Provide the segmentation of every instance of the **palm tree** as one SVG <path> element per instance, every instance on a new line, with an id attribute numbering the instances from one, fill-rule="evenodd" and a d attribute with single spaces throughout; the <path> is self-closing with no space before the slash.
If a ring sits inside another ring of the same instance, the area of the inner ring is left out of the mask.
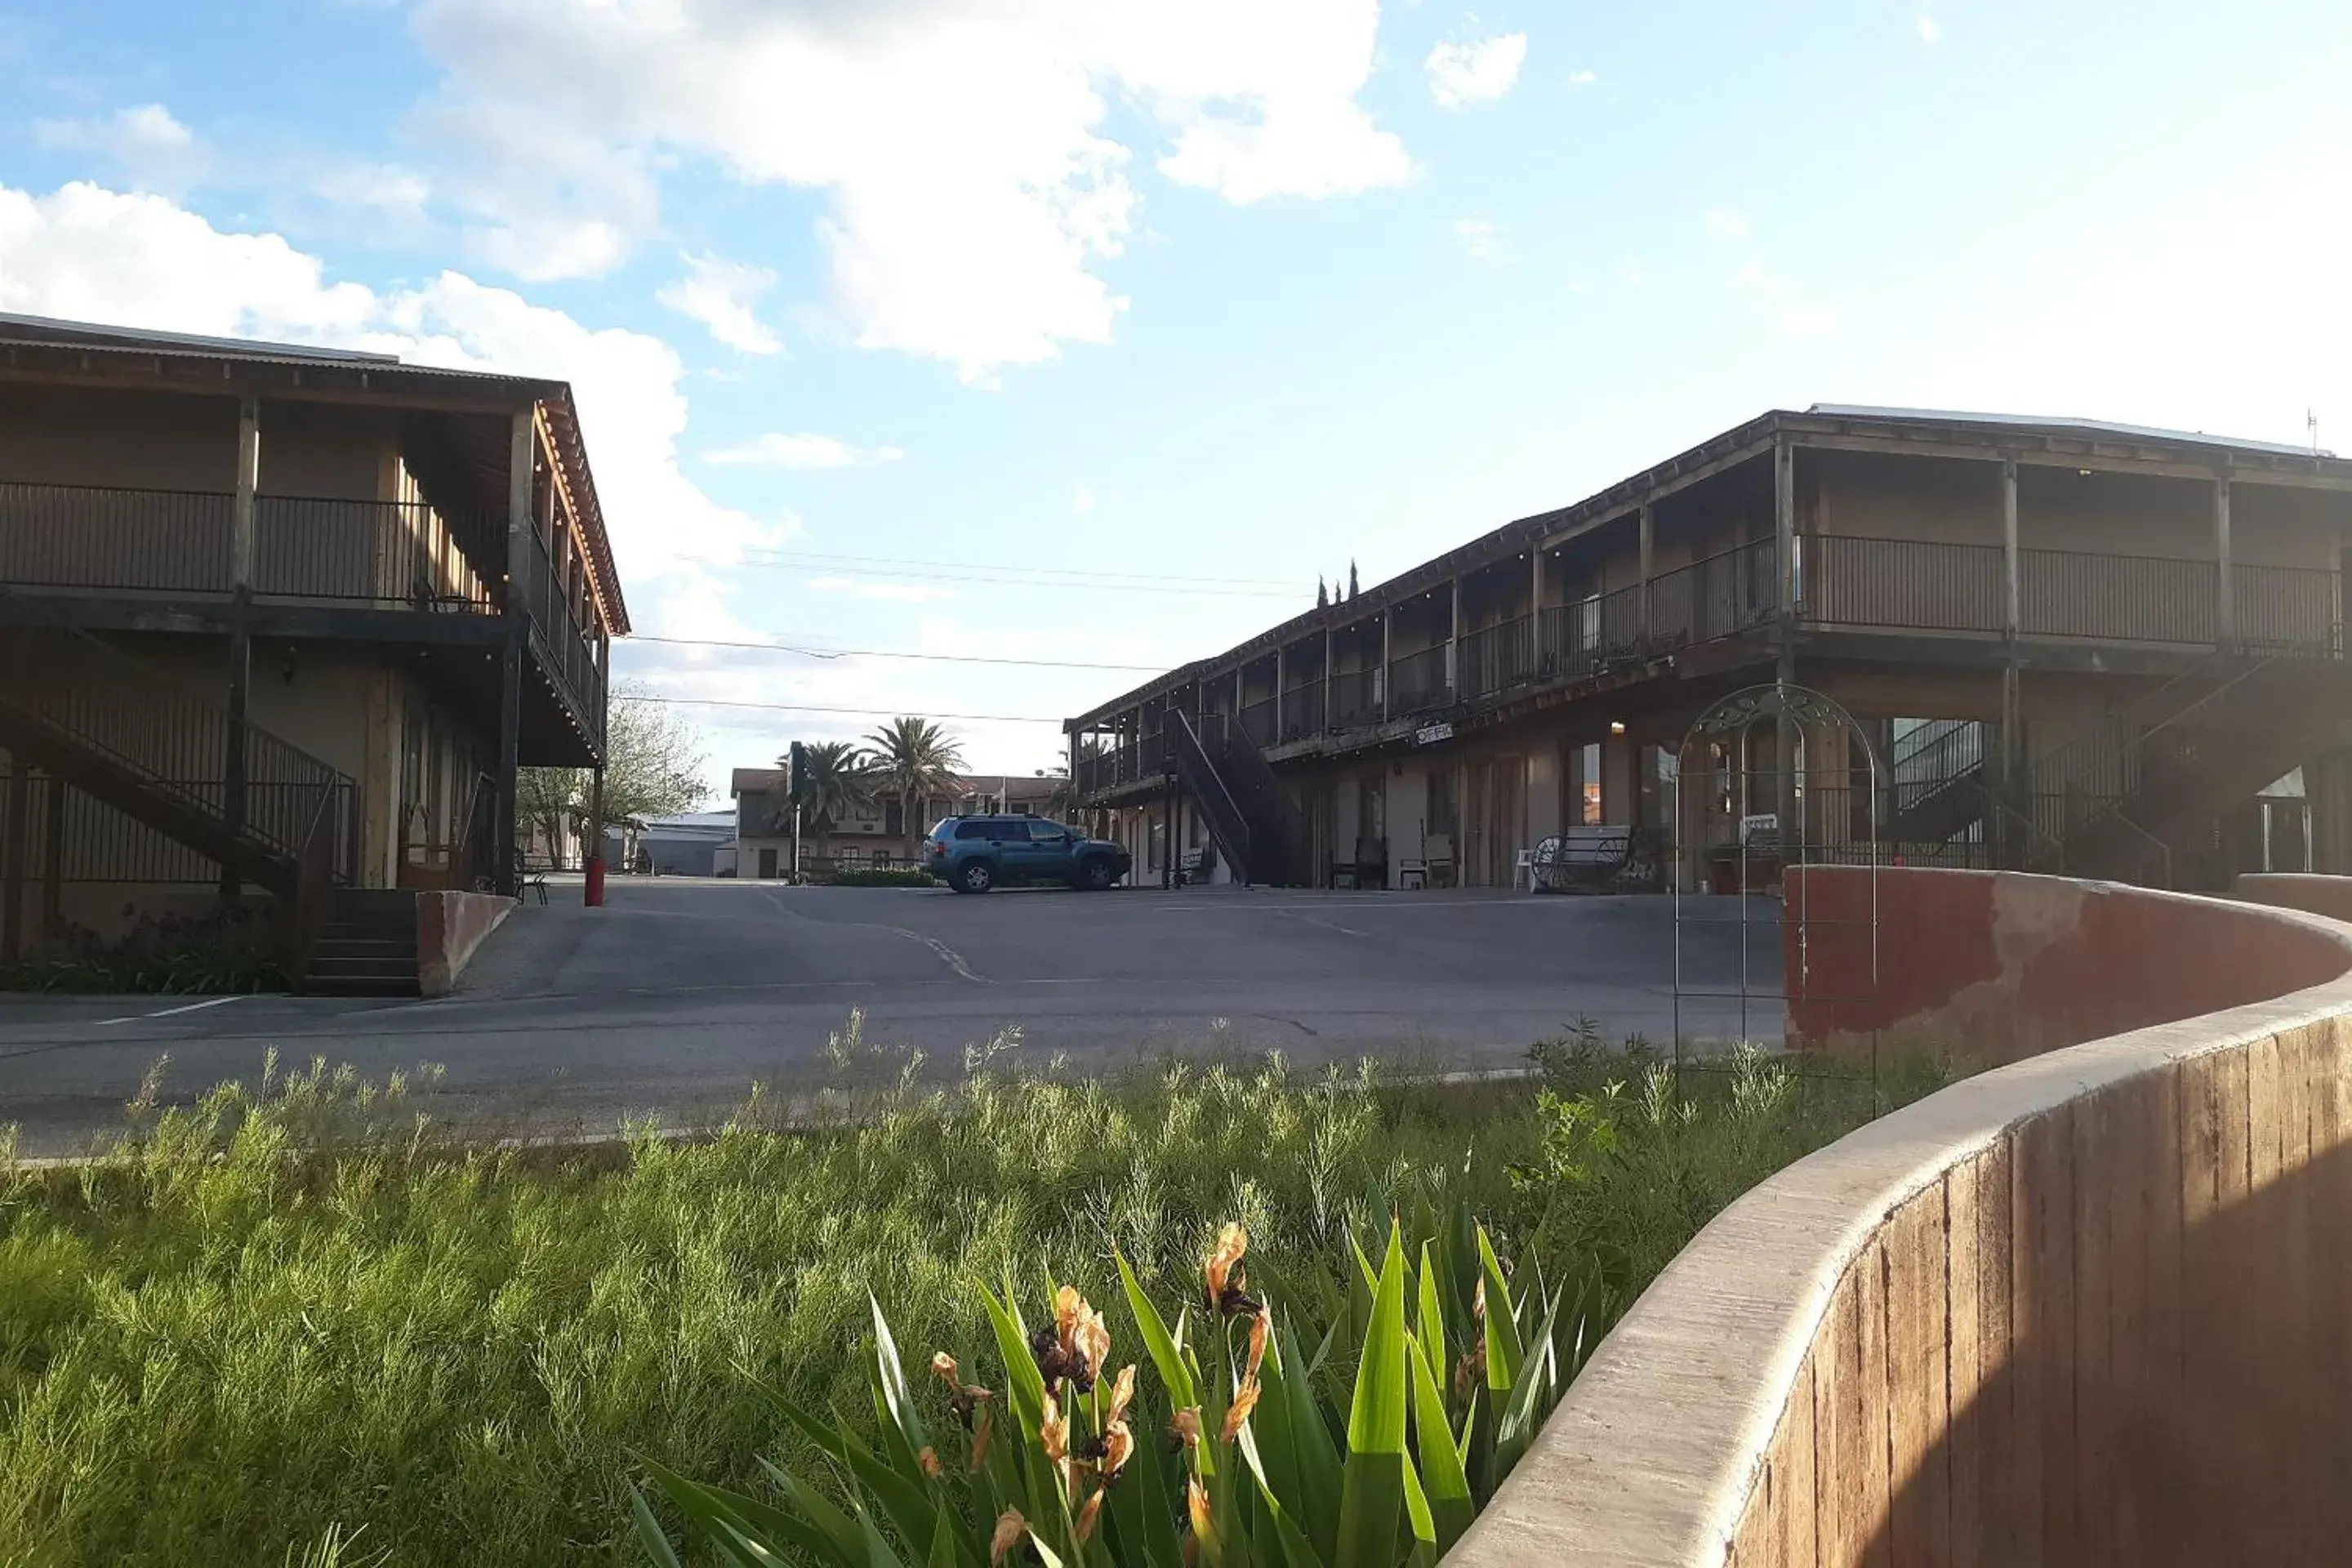
<path id="1" fill-rule="evenodd" d="M 907 837 L 908 855 L 912 858 L 921 831 L 915 820 L 919 802 L 934 795 L 950 794 L 965 763 L 957 742 L 934 722 L 916 716 L 897 717 L 865 738 L 871 752 L 874 786 L 896 795 L 901 804 L 902 827 Z"/>
<path id="2" fill-rule="evenodd" d="M 870 807 L 876 795 L 877 782 L 874 760 L 851 742 L 812 742 L 803 747 L 803 773 L 798 792 L 805 833 L 820 839 L 828 835 L 835 821 Z M 780 806 L 775 831 L 790 830 L 790 805 Z M 789 758 L 778 758 L 778 766 L 789 769 Z"/>

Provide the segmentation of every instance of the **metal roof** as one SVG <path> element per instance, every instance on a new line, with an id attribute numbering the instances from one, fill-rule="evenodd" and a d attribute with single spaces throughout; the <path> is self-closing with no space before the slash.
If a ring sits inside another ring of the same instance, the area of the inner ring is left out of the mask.
<path id="1" fill-rule="evenodd" d="M 2063 433 L 2115 436 L 2140 439 L 2295 457 L 2334 458 L 2334 451 L 2296 445 L 2212 436 L 2208 434 L 2068 416 L 2061 417 L 1888 406 L 1853 405 L 1818 403 L 1808 407 L 1808 415 L 1832 417 L 1940 423 Z"/>

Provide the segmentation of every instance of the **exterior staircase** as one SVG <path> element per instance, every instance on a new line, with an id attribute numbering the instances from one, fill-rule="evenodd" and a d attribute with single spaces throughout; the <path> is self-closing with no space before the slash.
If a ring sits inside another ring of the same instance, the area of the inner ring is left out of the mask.
<path id="1" fill-rule="evenodd" d="M 181 689 L 171 679 L 88 632 L 42 627 L 0 628 L 0 747 L 278 897 L 296 914 L 289 931 L 297 975 L 307 973 L 310 937 L 320 928 L 331 891 L 351 881 L 357 863 L 356 788 L 352 778 L 263 729 L 233 725 L 227 711 Z M 242 810 L 230 780 L 242 776 Z"/>
<path id="2" fill-rule="evenodd" d="M 2352 681 L 2337 660 L 2282 656 L 2221 656 L 2168 684 L 2128 712 L 2102 716 L 2072 740 L 2031 759 L 2026 795 L 2007 809 L 2023 828 L 2026 869 L 2201 889 L 2224 888 L 2233 868 L 2215 858 L 2212 828 L 2215 818 L 2313 757 L 2352 741 Z"/>
<path id="3" fill-rule="evenodd" d="M 1934 721 L 1911 731 L 1895 746 L 1889 765 L 1893 799 L 1885 837 L 1892 842 L 1906 844 L 1946 844 L 1982 823 L 1990 800 L 1988 790 L 1987 726 L 1977 721 Z"/>
<path id="4" fill-rule="evenodd" d="M 1181 710 L 1171 711 L 1165 734 L 1181 781 L 1201 804 L 1213 838 L 1232 867 L 1237 882 L 1303 886 L 1312 879 L 1305 863 L 1307 838 L 1288 795 L 1242 725 L 1227 715 L 1209 715 L 1199 729 Z"/>
<path id="5" fill-rule="evenodd" d="M 311 938 L 303 989 L 313 994 L 413 997 L 420 995 L 416 895 L 400 890 L 340 889 L 330 897 L 323 922 Z"/>

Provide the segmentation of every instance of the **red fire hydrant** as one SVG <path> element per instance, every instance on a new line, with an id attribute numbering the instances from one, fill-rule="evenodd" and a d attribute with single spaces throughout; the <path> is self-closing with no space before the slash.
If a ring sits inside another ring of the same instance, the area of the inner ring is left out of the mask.
<path id="1" fill-rule="evenodd" d="M 585 906 L 592 908 L 603 907 L 605 901 L 605 867 L 602 857 L 591 857 L 585 861 L 584 869 Z"/>

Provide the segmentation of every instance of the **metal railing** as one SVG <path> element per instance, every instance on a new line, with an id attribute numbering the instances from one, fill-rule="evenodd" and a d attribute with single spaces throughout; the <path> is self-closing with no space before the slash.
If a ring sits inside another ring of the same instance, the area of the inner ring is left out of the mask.
<path id="1" fill-rule="evenodd" d="M 1999 634 L 2005 626 L 2005 569 L 2000 546 L 1828 535 L 1809 535 L 1801 542 L 1801 616 L 1816 624 Z"/>
<path id="2" fill-rule="evenodd" d="M 1377 668 L 1336 673 L 1329 679 L 1329 723 L 1336 728 L 1376 723 L 1382 718 L 1381 675 Z"/>
<path id="3" fill-rule="evenodd" d="M 1276 737 L 1276 704 L 1273 698 L 1244 705 L 1240 710 L 1238 720 L 1241 730 L 1256 745 L 1262 747 L 1275 743 Z"/>
<path id="4" fill-rule="evenodd" d="M 1442 707 L 1452 701 L 1454 694 L 1448 669 L 1450 649 L 1443 644 L 1391 659 L 1389 669 L 1389 700 L 1386 716 L 1393 718 Z"/>
<path id="5" fill-rule="evenodd" d="M 1762 539 L 1656 576 L 1651 583 L 1651 636 L 1654 646 L 1670 647 L 1708 641 L 1769 624 L 1778 615 L 1778 551 L 1774 541 Z"/>
<path id="6" fill-rule="evenodd" d="M 1465 635 L 1458 643 L 1456 678 L 1461 695 L 1466 699 L 1489 695 L 1538 678 L 1538 663 L 1536 650 L 1538 616 L 1521 616 Z"/>
<path id="7" fill-rule="evenodd" d="M 532 628 L 534 651 L 545 669 L 565 689 L 589 727 L 591 740 L 600 747 L 604 743 L 604 697 L 597 658 L 576 589 L 554 570 L 545 542 L 533 531 L 529 536 L 529 547 L 524 553 L 525 576 L 520 596 Z"/>
<path id="8" fill-rule="evenodd" d="M 1538 616 L 1538 668 L 1540 679 L 1580 679 L 1617 660 L 1639 654 L 1645 643 L 1642 632 L 1642 587 L 1638 584 L 1545 609 Z"/>
<path id="9" fill-rule="evenodd" d="M 262 496 L 256 498 L 253 593 L 257 596 L 352 602 L 429 611 L 488 615 L 497 609 L 492 584 L 480 566 L 499 557 L 504 530 L 478 519 L 454 520 L 427 503 Z"/>
<path id="10" fill-rule="evenodd" d="M 2020 630 L 2024 636 L 2076 637 L 2093 640 L 2211 646 L 2216 638 L 2217 576 L 2215 562 L 2026 548 L 2019 552 Z"/>
<path id="11" fill-rule="evenodd" d="M 1280 739 L 1286 742 L 1321 732 L 1325 723 L 1326 704 L 1324 685 L 1318 680 L 1314 683 L 1293 688 L 1282 694 Z"/>
<path id="12" fill-rule="evenodd" d="M 2231 579 L 2237 638 L 2247 650 L 2338 657 L 2343 651 L 2342 621 L 2337 573 L 2325 569 L 2276 567 L 2235 563 Z"/>
<path id="13" fill-rule="evenodd" d="M 313 835 L 313 819 L 325 800 L 338 824 L 331 872 L 348 881 L 357 869 L 360 824 L 353 782 L 331 765 L 248 723 L 242 730 L 243 815 L 241 822 L 232 822 L 232 725 L 227 712 L 181 690 L 154 670 L 86 633 L 18 630 L 0 636 L 0 700 L 138 781 L 143 789 L 236 832 L 280 858 L 299 858 Z"/>
<path id="14" fill-rule="evenodd" d="M 0 584 L 45 587 L 79 587 L 210 595 L 231 591 L 232 498 L 227 494 L 0 482 Z"/>

